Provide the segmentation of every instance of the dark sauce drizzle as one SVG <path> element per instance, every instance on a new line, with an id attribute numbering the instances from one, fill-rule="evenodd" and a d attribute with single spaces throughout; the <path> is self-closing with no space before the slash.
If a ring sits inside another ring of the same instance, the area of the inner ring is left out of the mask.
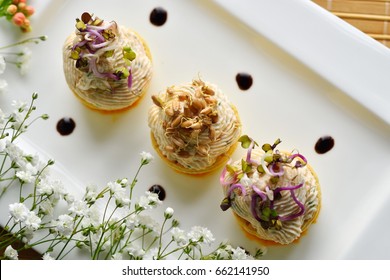
<path id="1" fill-rule="evenodd" d="M 163 201 L 166 197 L 166 193 L 164 189 L 161 185 L 155 184 L 156 185 L 152 185 L 149 189 L 149 190 L 151 193 L 155 193 L 158 194 L 159 200 Z"/>
<path id="2" fill-rule="evenodd" d="M 76 124 L 72 118 L 65 117 L 61 119 L 57 122 L 56 130 L 57 128 L 58 133 L 64 136 L 70 135 L 74 130 L 76 126 Z"/>
<path id="3" fill-rule="evenodd" d="M 242 90 L 247 90 L 251 87 L 253 83 L 253 79 L 251 75 L 250 74 L 241 72 L 236 75 L 236 80 L 238 87 Z"/>
<path id="4" fill-rule="evenodd" d="M 334 146 L 335 142 L 333 138 L 330 136 L 324 136 L 320 138 L 319 138 L 316 143 L 315 146 L 315 151 L 319 154 L 324 154 L 331 150 Z"/>
<path id="5" fill-rule="evenodd" d="M 161 7 L 157 7 L 153 9 L 150 15 L 150 21 L 153 25 L 158 26 L 160 26 L 164 25 L 167 20 L 168 14 L 166 10 L 163 8 Z"/>

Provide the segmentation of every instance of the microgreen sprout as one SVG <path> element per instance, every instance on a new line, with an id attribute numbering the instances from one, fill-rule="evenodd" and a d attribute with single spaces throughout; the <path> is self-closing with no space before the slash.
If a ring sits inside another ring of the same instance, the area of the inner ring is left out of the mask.
<path id="1" fill-rule="evenodd" d="M 277 185 L 283 175 L 284 175 L 286 166 L 293 168 L 301 168 L 307 164 L 306 158 L 298 152 L 287 156 L 279 152 L 276 147 L 282 142 L 279 138 L 275 140 L 273 144 L 266 143 L 261 146 L 263 153 L 259 162 L 252 158 L 252 151 L 258 145 L 253 139 L 246 135 L 244 135 L 238 140 L 243 148 L 247 149 L 247 153 L 246 158 L 241 160 L 241 169 L 237 165 L 227 164 L 220 176 L 220 182 L 227 190 L 227 194 L 220 204 L 221 209 L 225 211 L 233 205 L 236 196 L 244 196 L 248 195 L 250 198 L 250 208 L 252 216 L 261 224 L 262 228 L 267 229 L 272 228 L 278 230 L 282 228 L 282 222 L 290 221 L 299 217 L 305 213 L 305 207 L 296 196 L 295 191 L 304 186 L 304 183 L 289 186 L 281 187 Z M 276 201 L 289 194 L 298 207 L 300 211 L 284 216 L 280 216 L 275 208 L 275 201 Z M 264 191 L 254 184 L 253 185 L 245 186 L 241 183 L 248 175 L 252 175 L 257 172 L 260 177 L 267 176 L 268 183 Z"/>
<path id="2" fill-rule="evenodd" d="M 94 74 L 98 78 L 118 81 L 127 79 L 127 87 L 131 89 L 132 83 L 131 62 L 136 58 L 136 54 L 129 45 L 121 48 L 121 54 L 125 66 L 120 66 L 112 72 L 104 72 L 99 67 L 99 60 L 107 60 L 114 57 L 116 51 L 114 42 L 117 40 L 117 24 L 113 21 L 107 24 L 101 19 L 86 12 L 81 15 L 81 19 L 77 17 L 76 24 L 77 34 L 79 38 L 78 42 L 74 44 L 71 50 L 70 58 L 76 61 L 75 67 L 81 71 Z"/>

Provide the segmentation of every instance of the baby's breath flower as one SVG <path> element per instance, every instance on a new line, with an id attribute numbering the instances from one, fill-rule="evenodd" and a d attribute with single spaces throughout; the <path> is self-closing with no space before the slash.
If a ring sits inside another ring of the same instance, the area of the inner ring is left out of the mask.
<path id="1" fill-rule="evenodd" d="M 24 222 L 27 228 L 32 230 L 34 231 L 38 229 L 41 223 L 41 219 L 37 216 L 36 216 L 35 212 L 31 211 L 30 211 L 27 216 L 25 221 Z"/>
<path id="2" fill-rule="evenodd" d="M 4 253 L 4 255 L 7 259 L 12 260 L 18 260 L 18 253 L 15 249 L 14 250 L 10 244 L 6 249 Z"/>
<path id="3" fill-rule="evenodd" d="M 23 232 L 23 235 L 22 242 L 26 244 L 29 244 L 32 239 L 34 238 L 34 234 L 35 230 L 26 227 Z"/>
<path id="4" fill-rule="evenodd" d="M 138 221 L 141 227 L 146 228 L 144 229 L 149 229 L 156 234 L 159 234 L 159 230 L 160 226 L 153 218 L 147 215 L 140 215 L 142 214 L 138 215 Z"/>
<path id="5" fill-rule="evenodd" d="M 123 178 L 125 179 L 120 180 L 120 183 L 124 189 L 125 188 L 129 185 L 129 182 L 127 178 Z"/>
<path id="6" fill-rule="evenodd" d="M 213 235 L 207 228 L 199 226 L 194 226 L 188 234 L 188 238 L 193 242 L 202 243 L 209 245 L 211 245 L 211 243 L 215 241 Z"/>
<path id="7" fill-rule="evenodd" d="M 86 216 L 88 213 L 89 208 L 88 207 L 85 201 L 79 200 L 77 200 L 72 203 L 70 209 L 69 207 L 69 212 L 78 216 Z"/>
<path id="8" fill-rule="evenodd" d="M 23 171 L 17 171 L 15 175 L 18 179 L 24 183 L 30 183 L 34 181 L 35 179 L 34 175 L 29 171 L 25 171 L 21 170 Z"/>
<path id="9" fill-rule="evenodd" d="M 54 258 L 50 255 L 51 254 L 47 252 L 42 256 L 42 260 L 54 260 Z"/>
<path id="10" fill-rule="evenodd" d="M 90 184 L 86 186 L 86 190 L 85 199 L 87 202 L 95 202 L 99 193 L 98 191 L 98 187 L 96 185 Z"/>
<path id="11" fill-rule="evenodd" d="M 151 191 L 146 191 L 144 196 L 142 196 L 140 197 L 138 205 L 144 209 L 151 209 L 162 203 L 159 199 L 158 194 L 150 192 Z"/>
<path id="12" fill-rule="evenodd" d="M 172 239 L 176 242 L 178 246 L 180 246 L 184 245 L 188 243 L 188 239 L 186 234 L 185 234 L 184 230 L 181 229 L 177 227 L 175 227 L 171 229 Z"/>
<path id="13" fill-rule="evenodd" d="M 5 151 L 8 155 L 12 161 L 16 161 L 16 162 L 20 160 L 24 155 L 23 150 L 22 150 L 15 144 L 7 140 L 6 143 Z"/>
<path id="14" fill-rule="evenodd" d="M 47 179 L 43 179 L 39 181 L 37 185 L 37 194 L 40 195 L 51 195 L 53 193 L 53 189 L 51 184 L 50 183 Z"/>
<path id="15" fill-rule="evenodd" d="M 101 213 L 99 207 L 95 205 L 93 205 L 89 208 L 88 213 L 88 215 L 84 217 L 83 222 L 83 227 L 88 227 L 93 226 L 91 227 L 96 228 L 100 225 L 101 217 Z"/>
<path id="16" fill-rule="evenodd" d="M 116 182 L 109 182 L 108 185 L 107 185 L 110 190 L 111 195 L 115 198 L 116 204 L 118 207 L 122 207 L 127 205 L 130 203 L 130 199 L 128 198 L 126 194 L 126 190 L 120 183 Z"/>
<path id="17" fill-rule="evenodd" d="M 235 260 L 246 260 L 248 259 L 248 255 L 246 254 L 245 250 L 240 247 L 235 248 L 237 249 L 232 248 L 231 250 L 232 252 L 232 259 Z"/>
<path id="18" fill-rule="evenodd" d="M 15 108 L 15 110 L 20 112 L 24 111 L 27 107 L 27 103 L 24 101 L 18 100 L 14 100 L 11 102 L 11 106 Z"/>
<path id="19" fill-rule="evenodd" d="M 17 63 L 16 64 L 19 69 L 21 74 L 24 75 L 26 74 L 29 68 L 31 56 L 32 54 L 31 50 L 29 48 L 25 47 L 18 57 L 17 59 Z"/>
<path id="20" fill-rule="evenodd" d="M 217 249 L 216 253 L 220 260 L 221 259 L 229 259 L 231 252 L 231 246 L 229 245 L 230 246 L 225 246 L 227 247 Z"/>
<path id="21" fill-rule="evenodd" d="M 143 260 L 156 260 L 157 258 L 158 252 L 158 248 L 152 248 L 146 252 L 143 257 Z"/>
<path id="22" fill-rule="evenodd" d="M 141 164 L 144 165 L 145 165 L 151 162 L 154 158 L 150 153 L 144 151 L 140 153 L 141 157 Z"/>
<path id="23" fill-rule="evenodd" d="M 9 205 L 9 210 L 10 214 L 16 222 L 24 221 L 26 220 L 29 213 L 29 209 L 22 203 L 14 203 Z"/>
<path id="24" fill-rule="evenodd" d="M 145 251 L 137 244 L 135 243 L 131 243 L 126 249 L 132 260 L 133 259 L 142 259 L 145 253 Z"/>
<path id="25" fill-rule="evenodd" d="M 125 190 L 125 189 L 122 190 L 124 191 L 115 193 L 114 197 L 115 199 L 116 204 L 118 207 L 122 207 L 126 206 L 130 204 L 130 200 L 127 196 Z"/>
<path id="26" fill-rule="evenodd" d="M 123 188 L 122 187 L 119 183 L 115 182 L 109 182 L 107 185 L 108 189 L 109 188 L 111 195 L 115 195 L 116 192 L 118 192 L 122 191 Z"/>
<path id="27" fill-rule="evenodd" d="M 61 197 L 64 198 L 68 195 L 68 193 L 65 188 L 63 184 L 60 180 L 55 180 L 51 181 L 48 181 L 48 182 L 51 186 L 53 193 L 54 194 L 50 197 L 55 201 L 59 200 Z"/>
<path id="28" fill-rule="evenodd" d="M 24 124 L 25 114 L 22 112 L 24 111 L 16 111 L 12 113 L 12 126 L 14 130 L 18 130 L 24 132 L 25 132 L 27 128 Z"/>
<path id="29" fill-rule="evenodd" d="M 74 226 L 74 224 L 73 217 L 70 216 L 66 214 L 62 214 L 64 215 L 60 215 L 56 221 L 54 221 L 54 226 L 56 230 L 60 235 L 64 236 L 68 236 L 72 233 Z"/>
<path id="30" fill-rule="evenodd" d="M 43 200 L 39 205 L 39 212 L 45 215 L 52 216 L 54 211 L 53 205 L 51 201 L 49 200 Z"/>
<path id="31" fill-rule="evenodd" d="M 174 213 L 174 210 L 170 207 L 166 208 L 166 209 L 164 213 L 164 217 L 167 219 L 173 218 L 172 217 Z"/>
<path id="32" fill-rule="evenodd" d="M 63 198 L 68 204 L 69 205 L 70 205 L 76 200 L 73 194 L 67 193 L 66 192 L 63 196 Z"/>
<path id="33" fill-rule="evenodd" d="M 134 214 L 130 215 L 130 216 L 126 218 L 125 223 L 126 227 L 130 230 L 132 230 L 137 227 L 139 226 L 139 222 L 138 215 Z"/>

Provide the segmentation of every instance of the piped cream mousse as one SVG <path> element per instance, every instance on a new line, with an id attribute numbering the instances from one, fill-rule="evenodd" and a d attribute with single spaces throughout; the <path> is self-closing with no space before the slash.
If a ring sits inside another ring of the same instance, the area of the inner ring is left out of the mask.
<path id="1" fill-rule="evenodd" d="M 149 111 L 148 123 L 151 130 L 151 137 L 154 148 L 169 166 L 178 171 L 189 174 L 198 174 L 209 173 L 225 164 L 236 147 L 241 131 L 241 124 L 238 113 L 235 107 L 222 92 L 220 88 L 215 85 L 200 79 L 196 79 L 191 82 L 171 86 L 157 94 L 152 96 L 153 104 Z"/>
<path id="2" fill-rule="evenodd" d="M 220 182 L 223 188 L 224 198 L 221 204 L 221 210 L 231 209 L 243 229 L 248 233 L 261 241 L 270 241 L 276 244 L 290 244 L 299 238 L 317 218 L 321 207 L 321 193 L 320 186 L 317 176 L 311 166 L 307 164 L 307 159 L 298 152 L 287 153 L 279 151 L 276 147 L 281 143 L 279 139 L 273 144 L 264 144 L 261 148 L 257 147 L 257 142 L 245 135 L 238 139 L 242 146 L 248 149 L 246 155 L 240 160 L 226 165 L 220 177 Z"/>
<path id="3" fill-rule="evenodd" d="M 150 83 L 152 75 L 152 64 L 150 51 L 144 40 L 134 31 L 124 26 L 120 26 L 114 21 L 107 22 L 88 13 L 83 13 L 80 19 L 76 19 L 76 30 L 66 40 L 63 46 L 63 69 L 67 84 L 74 94 L 87 106 L 93 109 L 106 112 L 113 112 L 128 109 L 139 100 L 146 91 Z"/>

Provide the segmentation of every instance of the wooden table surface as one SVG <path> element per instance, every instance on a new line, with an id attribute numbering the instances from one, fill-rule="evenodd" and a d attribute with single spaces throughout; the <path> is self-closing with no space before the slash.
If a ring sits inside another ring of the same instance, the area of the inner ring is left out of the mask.
<path id="1" fill-rule="evenodd" d="M 314 2 L 347 22 L 381 43 L 390 48 L 390 0 L 311 0 Z"/>

